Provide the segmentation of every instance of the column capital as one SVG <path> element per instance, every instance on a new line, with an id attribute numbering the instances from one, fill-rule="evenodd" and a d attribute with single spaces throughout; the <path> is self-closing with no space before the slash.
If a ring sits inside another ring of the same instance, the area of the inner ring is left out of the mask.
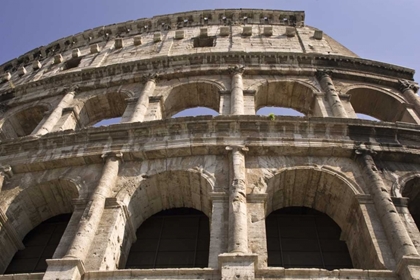
<path id="1" fill-rule="evenodd" d="M 355 146 L 354 152 L 356 156 L 361 155 L 361 156 L 366 155 L 374 156 L 378 153 L 374 150 L 367 147 L 366 146 L 365 144 L 358 144 L 356 148 Z"/>
<path id="2" fill-rule="evenodd" d="M 114 158 L 118 159 L 122 161 L 123 157 L 123 153 L 121 152 L 109 152 L 102 154 L 101 157 L 103 160 L 106 160 L 110 158 Z"/>
<path id="3" fill-rule="evenodd" d="M 6 165 L 4 166 L 0 166 L 0 173 L 4 175 L 5 177 L 10 178 L 13 176 L 13 171 L 11 166 L 10 165 Z"/>
<path id="4" fill-rule="evenodd" d="M 245 152 L 249 151 L 249 148 L 245 146 L 237 145 L 238 146 L 234 145 L 229 145 L 231 146 L 226 146 L 225 150 L 228 151 L 240 151 Z"/>
<path id="5" fill-rule="evenodd" d="M 316 76 L 318 80 L 320 80 L 326 77 L 330 77 L 331 79 L 332 75 L 332 71 L 323 69 L 317 69 L 316 74 L 315 72 L 315 76 Z"/>
<path id="6" fill-rule="evenodd" d="M 141 77 L 141 81 L 144 83 L 148 83 L 147 82 L 151 81 L 155 82 L 159 80 L 160 76 L 157 72 L 153 72 L 146 74 Z"/>
<path id="7" fill-rule="evenodd" d="M 64 88 L 62 92 L 65 94 L 70 93 L 77 94 L 75 93 L 79 92 L 80 87 L 77 85 L 70 85 L 72 86 L 68 86 Z"/>
<path id="8" fill-rule="evenodd" d="M 409 89 L 410 89 L 415 93 L 417 93 L 419 88 L 419 86 L 416 82 L 403 79 L 399 79 L 398 82 L 400 91 L 403 92 Z"/>
<path id="9" fill-rule="evenodd" d="M 231 65 L 228 69 L 228 72 L 232 75 L 239 74 L 243 74 L 244 72 L 244 70 L 245 66 L 240 64 L 232 66 Z"/>

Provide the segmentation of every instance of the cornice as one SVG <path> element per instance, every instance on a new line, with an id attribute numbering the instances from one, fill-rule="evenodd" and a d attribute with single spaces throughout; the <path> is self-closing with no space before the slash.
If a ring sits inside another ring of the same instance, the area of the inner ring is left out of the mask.
<path id="1" fill-rule="evenodd" d="M 304 26 L 305 12 L 303 11 L 270 10 L 260 9 L 217 9 L 215 10 L 208 10 L 190 11 L 138 19 L 125 22 L 96 27 L 76 34 L 59 39 L 47 45 L 36 48 L 18 57 L 0 65 L 0 73 L 8 71 L 7 68 L 17 68 L 19 65 L 26 64 L 41 57 L 44 58 L 52 55 L 56 52 L 83 47 L 90 44 L 95 44 L 108 41 L 113 38 L 121 38 L 165 30 L 173 30 L 185 27 L 191 27 L 215 25 L 256 24 L 284 25 L 299 26 Z"/>
<path id="2" fill-rule="evenodd" d="M 398 88 L 398 79 L 413 80 L 414 70 L 381 62 L 352 57 L 316 54 L 289 53 L 231 52 L 223 53 L 206 53 L 190 55 L 170 56 L 163 56 L 92 68 L 83 68 L 78 71 L 62 72 L 54 76 L 19 85 L 9 89 L 0 91 L 0 96 L 11 95 L 18 97 L 30 91 L 35 90 L 40 87 L 44 90 L 65 87 L 70 84 L 79 86 L 80 91 L 119 85 L 132 82 L 142 82 L 144 75 L 153 72 L 159 72 L 160 79 L 169 79 L 195 75 L 219 75 L 225 73 L 229 75 L 229 67 L 241 63 L 246 67 L 246 75 L 314 75 L 318 69 L 327 70 L 334 73 L 334 77 L 375 82 Z M 105 84 L 98 84 L 97 81 L 109 77 L 113 77 Z M 203 65 L 203 60 L 207 61 Z"/>
<path id="3" fill-rule="evenodd" d="M 265 155 L 339 157 L 352 157 L 355 151 L 361 144 L 376 152 L 376 156 L 384 160 L 420 162 L 420 147 L 417 140 L 420 136 L 420 126 L 404 123 L 378 123 L 364 120 L 352 119 L 284 117 L 277 117 L 273 120 L 260 116 L 201 116 L 136 123 L 120 124 L 107 127 L 89 128 L 76 131 L 71 130 L 52 133 L 36 138 L 29 136 L 0 142 L 0 164 L 9 164 L 13 169 L 14 173 L 18 173 L 71 166 L 85 165 L 102 162 L 101 155 L 107 152 L 123 152 L 123 161 L 138 161 L 172 157 L 202 155 L 225 155 L 226 146 L 246 145 L 249 149 L 248 156 Z"/>

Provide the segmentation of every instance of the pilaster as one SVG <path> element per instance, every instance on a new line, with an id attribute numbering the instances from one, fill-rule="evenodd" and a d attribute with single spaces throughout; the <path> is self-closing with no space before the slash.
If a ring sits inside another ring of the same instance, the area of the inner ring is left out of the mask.
<path id="1" fill-rule="evenodd" d="M 324 90 L 327 96 L 327 99 L 329 103 L 334 116 L 337 117 L 343 118 L 347 118 L 348 117 L 343 105 L 341 101 L 338 93 L 335 88 L 335 87 L 331 78 L 331 72 L 319 70 L 316 73 L 317 78 L 319 81 L 323 90 Z"/>
<path id="2" fill-rule="evenodd" d="M 229 68 L 229 72 L 231 75 L 231 100 L 230 104 L 231 108 L 230 113 L 232 115 L 243 115 L 244 113 L 244 105 L 243 82 L 242 77 L 244 70 L 244 66 L 242 65 L 236 65 L 234 66 Z"/>
<path id="3" fill-rule="evenodd" d="M 36 136 L 40 136 L 48 133 L 52 131 L 54 127 L 59 121 L 63 113 L 63 109 L 69 106 L 73 100 L 75 93 L 75 89 L 70 89 L 64 96 L 56 107 L 52 111 L 47 117 L 45 121 L 43 123 L 37 130 L 32 133 L 32 135 Z"/>

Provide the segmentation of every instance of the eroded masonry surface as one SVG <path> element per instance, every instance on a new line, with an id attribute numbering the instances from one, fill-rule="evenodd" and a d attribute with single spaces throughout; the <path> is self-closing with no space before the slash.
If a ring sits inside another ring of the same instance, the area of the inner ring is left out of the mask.
<path id="1" fill-rule="evenodd" d="M 420 185 L 420 102 L 417 94 L 418 86 L 413 80 L 414 70 L 361 58 L 318 29 L 304 25 L 304 11 L 242 10 L 206 10 L 159 16 L 100 27 L 61 39 L 27 53 L 0 66 L 0 274 L 0 279 L 92 279 L 225 279 L 420 279 Z M 264 115 L 260 109 L 290 108 L 302 116 Z M 207 109 L 197 116 L 178 117 L 195 107 Z M 371 116 L 374 120 L 359 119 L 360 114 Z"/>

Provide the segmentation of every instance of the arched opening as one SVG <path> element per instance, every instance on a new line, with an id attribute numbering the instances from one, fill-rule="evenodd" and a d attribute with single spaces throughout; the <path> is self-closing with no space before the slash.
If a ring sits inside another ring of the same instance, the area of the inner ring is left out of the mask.
<path id="1" fill-rule="evenodd" d="M 372 116 L 360 113 L 356 113 L 357 117 L 360 119 L 368 120 L 373 121 L 378 121 L 376 122 L 380 121 L 380 120 Z"/>
<path id="2" fill-rule="evenodd" d="M 16 239 L 23 240 L 27 234 L 43 222 L 53 217 L 63 214 L 68 214 L 73 212 L 73 205 L 72 200 L 79 197 L 79 189 L 72 181 L 59 179 L 49 181 L 36 185 L 26 186 L 24 189 L 19 187 L 2 191 L 2 199 L 0 202 L 0 207 L 5 213 L 7 217 L 7 227 L 13 228 L 16 233 Z M 0 228 L 0 273 L 4 272 L 16 253 L 21 247 L 17 244 L 15 238 L 10 237 L 5 226 Z M 60 258 L 65 254 L 69 245 L 69 241 L 60 244 L 55 253 L 55 257 Z M 70 236 L 65 240 L 69 240 Z"/>
<path id="3" fill-rule="evenodd" d="M 262 115 L 267 116 L 272 114 L 278 116 L 296 116 L 301 117 L 305 116 L 304 114 L 300 112 L 290 108 L 278 107 L 261 107 L 256 113 L 256 115 Z"/>
<path id="4" fill-rule="evenodd" d="M 340 240 L 341 230 L 339 226 L 327 215 L 311 208 L 303 207 L 287 207 L 272 212 L 266 219 L 267 244 L 268 258 L 268 266 L 278 266 L 288 268 L 321 268 L 330 270 L 344 268 L 353 268 L 352 262 L 345 242 Z"/>
<path id="5" fill-rule="evenodd" d="M 210 234 L 209 231 L 209 220 L 207 216 L 200 211 L 190 208 L 174 208 L 159 212 L 146 220 L 138 229 L 136 233 L 137 241 L 132 244 L 128 257 L 126 267 L 128 269 L 165 268 L 202 267 L 207 267 L 208 263 Z"/>
<path id="6" fill-rule="evenodd" d="M 212 209 L 210 198 L 210 194 L 212 191 L 212 185 L 203 173 L 193 170 L 189 171 L 183 170 L 174 170 L 159 173 L 149 176 L 138 185 L 129 185 L 118 193 L 117 198 L 122 203 L 126 204 L 130 215 L 131 224 L 133 229 L 142 228 L 141 226 L 152 216 L 164 210 L 179 208 L 191 208 L 199 211 L 210 217 Z M 121 258 L 117 261 L 120 267 L 126 267 L 128 257 L 131 246 L 132 239 L 125 238 L 121 252 Z"/>
<path id="7" fill-rule="evenodd" d="M 350 102 L 355 112 L 358 113 L 370 116 L 379 120 L 384 121 L 392 122 L 399 121 L 403 118 L 406 110 L 403 102 L 399 100 L 390 94 L 383 91 L 378 90 L 370 88 L 361 87 L 352 89 L 347 92 L 351 97 Z M 415 121 L 406 120 L 409 122 L 413 122 Z"/>
<path id="8" fill-rule="evenodd" d="M 120 118 L 124 113 L 127 106 L 126 98 L 128 97 L 125 93 L 119 92 L 113 92 L 109 93 L 97 95 L 87 100 L 84 104 L 82 108 L 79 113 L 79 119 L 82 127 L 87 127 L 92 126 L 103 120 L 107 120 L 111 119 Z"/>
<path id="9" fill-rule="evenodd" d="M 183 110 L 196 107 L 205 107 L 214 110 L 215 112 L 219 112 L 220 96 L 219 91 L 220 89 L 215 85 L 211 83 L 203 82 L 194 82 L 174 87 L 170 92 L 164 103 L 164 118 L 168 118 L 174 115 Z"/>
<path id="10" fill-rule="evenodd" d="M 311 88 L 296 81 L 278 81 L 262 84 L 258 89 L 255 96 L 255 107 L 258 113 L 261 108 L 266 107 L 272 107 L 289 108 L 299 112 L 304 115 L 310 115 L 312 110 L 313 96 L 314 98 L 313 91 Z"/>
<path id="11" fill-rule="evenodd" d="M 203 107 L 194 107 L 196 108 L 191 108 L 183 110 L 179 112 L 172 116 L 172 118 L 185 117 L 192 117 L 206 115 L 216 116 L 220 114 L 214 110 L 209 108 Z"/>
<path id="12" fill-rule="evenodd" d="M 122 118 L 121 117 L 117 117 L 115 118 L 111 118 L 102 120 L 92 125 L 92 127 L 108 126 L 111 125 L 118 124 L 120 123 Z"/>
<path id="13" fill-rule="evenodd" d="M 6 138 L 13 138 L 25 136 L 31 134 L 40 123 L 43 119 L 45 114 L 49 109 L 45 106 L 40 105 L 32 107 L 20 111 L 6 118 L 4 123 L 1 128 L 3 137 Z"/>
<path id="14" fill-rule="evenodd" d="M 362 193 L 361 189 L 353 182 L 348 179 L 341 173 L 334 171 L 327 167 L 319 168 L 307 166 L 285 168 L 274 176 L 267 180 L 267 192 L 268 196 L 266 209 L 267 217 L 270 213 L 280 209 L 290 207 L 305 207 L 314 209 L 327 215 L 336 223 L 343 232 L 340 237 L 346 244 L 350 254 L 353 266 L 356 268 L 369 269 L 380 269 L 392 267 L 392 261 L 384 257 L 385 252 L 391 254 L 390 248 L 377 243 L 377 236 L 375 231 L 370 230 L 361 207 L 355 202 L 357 194 Z M 364 251 L 359 249 L 364 247 Z"/>
<path id="15" fill-rule="evenodd" d="M 408 181 L 405 185 L 402 191 L 402 196 L 407 197 L 409 198 L 408 207 L 410 213 L 414 220 L 414 221 L 419 229 L 420 229 L 420 177 L 414 177 L 414 178 Z"/>
<path id="16" fill-rule="evenodd" d="M 46 259 L 51 259 L 71 218 L 71 214 L 65 214 L 61 215 L 58 215 L 43 222 L 28 233 L 23 240 L 24 249 L 17 252 L 8 266 L 4 274 L 32 273 L 41 272 L 45 272 L 47 268 Z"/>

